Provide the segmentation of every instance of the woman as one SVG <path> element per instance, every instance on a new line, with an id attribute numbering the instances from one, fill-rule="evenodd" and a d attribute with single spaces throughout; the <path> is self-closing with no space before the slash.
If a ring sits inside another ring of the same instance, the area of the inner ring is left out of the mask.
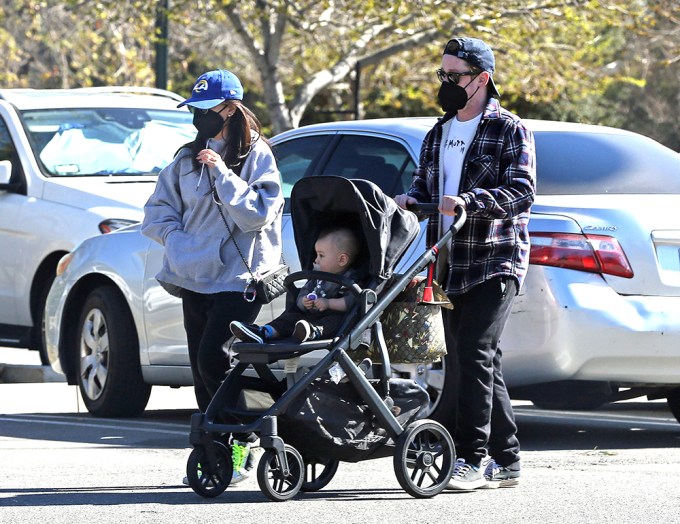
<path id="1" fill-rule="evenodd" d="M 165 247 L 163 267 L 156 277 L 167 291 L 181 297 L 194 387 L 199 409 L 204 412 L 230 367 L 222 346 L 230 336 L 229 325 L 233 320 L 252 323 L 259 313 L 260 305 L 244 300 L 244 290 L 251 273 L 264 272 L 277 266 L 281 258 L 281 216 L 284 202 L 279 173 L 272 150 L 261 134 L 259 121 L 251 111 L 242 104 L 243 88 L 238 78 L 227 70 L 214 70 L 201 75 L 197 80 L 190 97 L 178 106 L 187 105 L 194 115 L 193 121 L 198 133 L 194 141 L 181 148 L 172 163 L 160 173 L 155 191 L 146 203 L 142 233 Z M 234 481 L 241 480 L 242 468 L 248 455 L 248 444 L 234 441 Z"/>

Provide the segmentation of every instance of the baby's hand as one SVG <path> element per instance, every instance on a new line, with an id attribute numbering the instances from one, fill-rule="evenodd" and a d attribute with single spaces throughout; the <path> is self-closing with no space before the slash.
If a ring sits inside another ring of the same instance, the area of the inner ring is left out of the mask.
<path id="1" fill-rule="evenodd" d="M 304 308 L 308 310 L 312 309 L 315 305 L 315 300 L 309 300 L 311 299 L 307 296 L 302 298 L 302 303 Z"/>
<path id="2" fill-rule="evenodd" d="M 324 298 L 318 298 L 313 302 L 315 307 L 318 311 L 322 312 L 327 310 L 329 306 L 329 302 L 328 299 Z"/>

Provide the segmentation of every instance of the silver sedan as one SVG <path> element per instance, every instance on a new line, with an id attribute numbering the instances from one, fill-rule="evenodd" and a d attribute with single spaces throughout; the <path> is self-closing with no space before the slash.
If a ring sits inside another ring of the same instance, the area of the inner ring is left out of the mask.
<path id="1" fill-rule="evenodd" d="M 538 176 L 537 195 L 530 222 L 532 244 L 530 269 L 502 339 L 505 378 L 513 397 L 529 399 L 539 406 L 590 409 L 610 401 L 643 395 L 666 399 L 680 421 L 680 215 L 674 207 L 680 202 L 680 155 L 641 135 L 605 127 L 528 120 L 536 138 Z M 80 387 L 87 410 L 98 416 L 133 416 L 144 411 L 152 385 L 187 386 L 191 381 L 180 302 L 166 293 L 154 279 L 162 260 L 162 248 L 140 235 L 136 225 L 115 233 L 86 240 L 66 258 L 48 298 L 46 314 L 48 348 L 54 368 Z M 408 188 L 423 137 L 435 120 L 428 117 L 340 122 L 308 126 L 282 133 L 273 139 L 287 198 L 294 183 L 304 176 L 333 175 L 373 180 L 389 195 L 402 193 Z M 455 385 L 450 361 L 446 360 L 432 365 L 394 365 L 394 371 L 423 383 L 431 394 L 433 417 L 442 419 L 449 410 L 452 396 L 441 393 Z M 299 268 L 289 214 L 283 224 L 285 260 L 295 269 Z M 399 266 L 404 267 L 425 249 L 423 231 Z M 265 323 L 283 309 L 281 300 L 264 308 L 258 320 Z"/>

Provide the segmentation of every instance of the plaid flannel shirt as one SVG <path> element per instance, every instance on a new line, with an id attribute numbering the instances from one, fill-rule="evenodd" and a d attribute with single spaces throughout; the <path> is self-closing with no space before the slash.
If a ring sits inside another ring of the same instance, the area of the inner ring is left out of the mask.
<path id="1" fill-rule="evenodd" d="M 529 211 L 535 197 L 535 149 L 533 136 L 517 116 L 502 108 L 497 100 L 492 98 L 486 107 L 475 136 L 466 154 L 458 195 L 466 202 L 467 221 L 453 240 L 453 247 L 449 253 L 447 293 L 460 294 L 493 277 L 503 275 L 515 278 L 520 288 L 527 271 L 530 245 L 528 230 Z M 424 139 L 417 168 L 408 195 L 423 203 L 438 203 L 443 182 L 440 175 L 440 147 L 445 124 L 454 117 L 456 113 L 448 113 L 437 122 Z M 442 236 L 440 221 L 430 220 L 427 233 L 427 242 L 430 247 Z"/>

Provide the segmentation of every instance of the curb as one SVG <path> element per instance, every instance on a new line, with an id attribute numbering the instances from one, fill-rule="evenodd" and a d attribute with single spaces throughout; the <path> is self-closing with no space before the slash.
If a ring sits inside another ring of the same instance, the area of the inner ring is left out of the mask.
<path id="1" fill-rule="evenodd" d="M 32 365 L 18 365 L 0 364 L 0 383 L 34 383 L 57 382 L 65 382 L 66 380 L 64 375 L 55 372 L 50 366 Z"/>

